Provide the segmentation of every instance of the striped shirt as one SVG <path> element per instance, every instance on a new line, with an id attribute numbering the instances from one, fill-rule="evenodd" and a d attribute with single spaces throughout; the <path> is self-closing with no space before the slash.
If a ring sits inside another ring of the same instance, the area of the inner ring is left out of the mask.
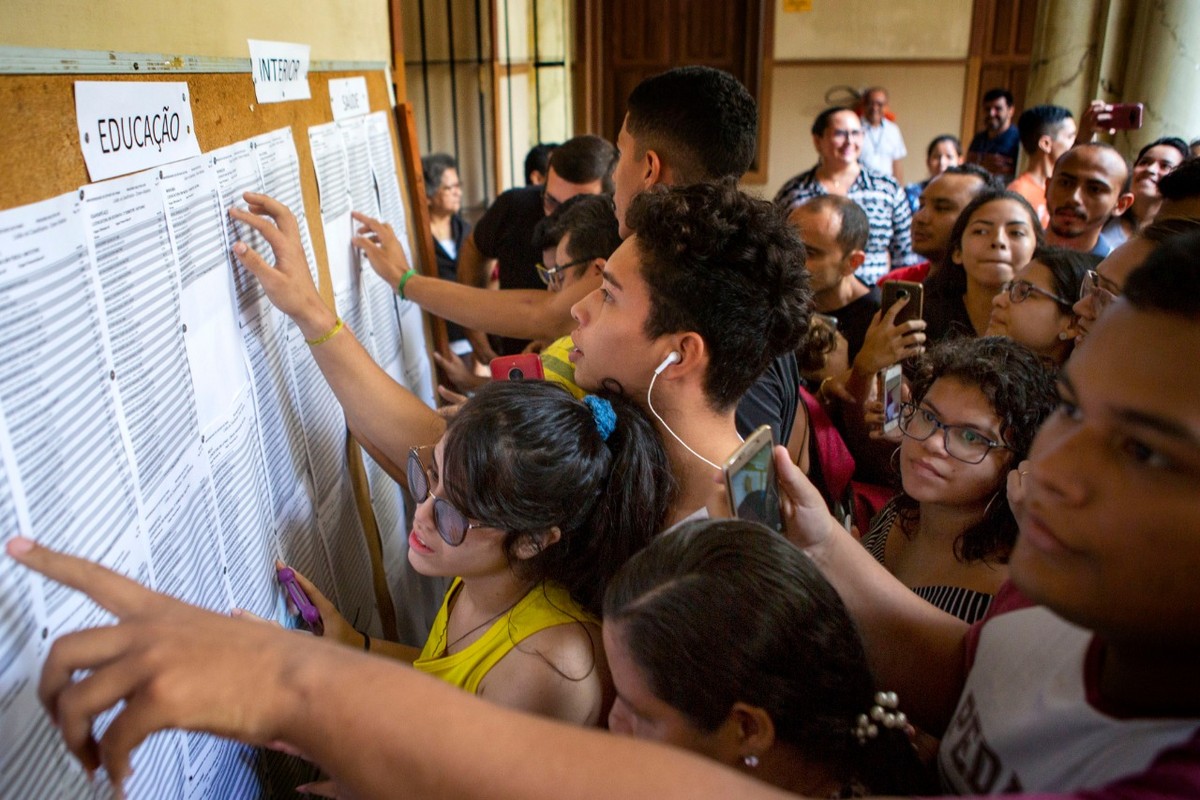
<path id="1" fill-rule="evenodd" d="M 923 260 L 912 252 L 911 230 L 912 213 L 903 188 L 891 177 L 862 167 L 858 176 L 847 192 L 847 197 L 859 205 L 866 213 L 870 226 L 865 261 L 855 274 L 868 285 L 873 285 L 887 272 L 896 267 L 911 265 Z M 787 212 L 816 196 L 829 194 L 816 178 L 816 167 L 786 182 L 774 198 L 776 203 Z"/>
<path id="2" fill-rule="evenodd" d="M 973 623 L 983 618 L 993 599 L 992 595 L 965 588 L 945 585 L 911 587 L 913 592 L 936 607 L 969 623 Z M 897 503 L 894 498 L 886 504 L 875 517 L 861 543 L 878 562 L 884 563 L 885 549 L 889 534 L 898 513 Z"/>

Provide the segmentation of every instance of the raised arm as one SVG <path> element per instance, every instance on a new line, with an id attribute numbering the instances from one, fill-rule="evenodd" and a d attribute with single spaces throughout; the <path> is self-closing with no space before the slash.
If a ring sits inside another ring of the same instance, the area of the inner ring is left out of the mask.
<path id="1" fill-rule="evenodd" d="M 43 669 L 39 695 L 70 751 L 91 772 L 103 765 L 116 786 L 129 775 L 129 754 L 151 733 L 168 728 L 207 732 L 253 744 L 299 752 L 325 769 L 341 787 L 356 797 L 437 797 L 539 800 L 641 796 L 668 798 L 735 797 L 768 799 L 790 797 L 766 784 L 679 749 L 564 724 L 504 709 L 389 659 L 375 657 L 320 639 L 205 611 L 157 593 L 100 566 L 13 539 L 7 551 L 20 562 L 65 585 L 82 590 L 115 615 L 118 624 L 65 635 L 55 643 Z M 92 719 L 126 700 L 98 743 L 92 736 Z M 536 767 L 526 768 L 530 753 L 537 753 Z"/>
<path id="2" fill-rule="evenodd" d="M 410 446 L 434 443 L 444 431 L 444 420 L 378 366 L 348 328 L 327 336 L 338 326 L 338 318 L 320 297 L 308 267 L 295 218 L 287 207 L 266 195 L 245 193 L 249 211 L 231 207 L 230 215 L 259 231 L 271 246 L 275 259 L 274 267 L 242 241 L 232 247 L 237 258 L 262 284 L 270 301 L 296 323 L 305 339 L 312 344 L 309 349 L 344 410 L 350 425 L 393 462 L 404 464 Z"/>
<path id="3" fill-rule="evenodd" d="M 781 506 L 787 525 L 787 536 L 808 554 L 839 593 L 862 633 L 871 668 L 881 689 L 897 692 L 905 712 L 924 730 L 941 735 L 953 713 L 965 680 L 964 646 L 967 624 L 925 602 L 893 576 L 830 515 L 818 491 L 791 461 L 784 447 L 775 447 L 775 462 L 781 487 Z"/>
<path id="4" fill-rule="evenodd" d="M 366 255 L 376 273 L 393 288 L 404 281 L 403 296 L 435 315 L 463 326 L 497 335 L 525 339 L 556 339 L 571 332 L 576 327 L 569 310 L 575 303 L 600 284 L 595 278 L 579 281 L 559 292 L 519 289 L 494 291 L 464 284 L 471 282 L 462 277 L 462 260 L 460 255 L 460 283 L 416 274 L 405 276 L 410 268 L 391 226 L 356 211 L 353 218 L 362 225 L 353 241 Z"/>

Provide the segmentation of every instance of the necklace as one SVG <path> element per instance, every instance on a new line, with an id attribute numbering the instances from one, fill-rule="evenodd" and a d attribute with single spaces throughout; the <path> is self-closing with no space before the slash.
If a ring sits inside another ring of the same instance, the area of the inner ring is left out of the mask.
<path id="1" fill-rule="evenodd" d="M 451 648 L 481 629 L 491 624 L 505 614 L 513 610 L 523 597 L 513 602 L 512 604 L 455 639 L 446 645 L 444 652 L 449 656 Z M 447 633 L 449 628 L 447 619 Z"/>

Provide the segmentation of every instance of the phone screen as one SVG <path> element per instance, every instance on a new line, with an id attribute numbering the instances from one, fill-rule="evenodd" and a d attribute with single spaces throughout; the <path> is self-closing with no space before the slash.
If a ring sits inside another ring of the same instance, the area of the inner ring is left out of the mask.
<path id="1" fill-rule="evenodd" d="M 882 372 L 882 383 L 881 398 L 884 408 L 884 423 L 883 430 L 887 432 L 895 428 L 899 423 L 899 419 L 902 407 L 902 371 L 899 365 L 893 365 Z"/>
<path id="2" fill-rule="evenodd" d="M 728 476 L 728 487 L 731 494 L 731 504 L 737 518 L 760 523 L 774 531 L 781 532 L 783 528 L 779 508 L 778 488 L 775 476 L 772 447 L 768 441 L 767 446 L 761 448 L 743 465 Z"/>

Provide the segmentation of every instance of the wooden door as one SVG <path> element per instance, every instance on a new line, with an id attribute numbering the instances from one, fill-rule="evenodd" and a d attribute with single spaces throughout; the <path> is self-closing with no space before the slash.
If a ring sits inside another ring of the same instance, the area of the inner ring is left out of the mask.
<path id="1" fill-rule="evenodd" d="M 1030 62 L 1033 49 L 1038 0 L 975 0 L 963 121 L 964 144 L 981 126 L 981 104 L 984 93 L 993 88 L 1004 88 L 1012 93 L 1018 114 L 1024 109 Z"/>

